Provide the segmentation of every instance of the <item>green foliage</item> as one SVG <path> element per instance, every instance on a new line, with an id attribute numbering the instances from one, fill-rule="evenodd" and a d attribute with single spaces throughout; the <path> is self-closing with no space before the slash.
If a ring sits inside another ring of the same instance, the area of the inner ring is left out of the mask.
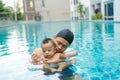
<path id="1" fill-rule="evenodd" d="M 0 1 L 0 12 L 3 12 L 4 10 L 4 3 L 3 5 L 2 1 Z"/>
<path id="2" fill-rule="evenodd" d="M 85 13 L 84 9 L 83 11 L 83 6 L 80 2 L 77 7 L 77 11 L 79 12 L 81 17 L 83 17 L 83 16 Z"/>
<path id="3" fill-rule="evenodd" d="M 4 12 L 14 12 L 13 8 L 9 7 L 5 7 L 4 10 Z"/>
<path id="4" fill-rule="evenodd" d="M 10 20 L 14 20 L 15 18 L 15 12 L 14 14 L 15 10 L 14 12 L 13 8 L 9 7 L 5 7 L 5 6 L 1 0 L 0 3 L 0 12 L 3 13 L 3 14 L 0 14 L 0 17 L 9 17 Z M 17 20 L 24 20 L 24 16 L 23 13 L 20 12 L 20 8 L 18 8 L 17 11 Z M 6 14 L 4 14 L 4 13 L 5 13 Z"/>
<path id="5" fill-rule="evenodd" d="M 100 12 L 92 16 L 92 20 L 98 20 L 102 19 L 102 14 Z"/>
<path id="6" fill-rule="evenodd" d="M 97 19 L 102 19 L 102 14 L 101 13 L 97 13 L 96 15 Z"/>
<path id="7" fill-rule="evenodd" d="M 95 20 L 96 19 L 96 15 L 92 15 L 92 20 Z"/>
<path id="8" fill-rule="evenodd" d="M 24 14 L 20 12 L 18 13 L 17 14 L 17 20 L 24 20 Z"/>

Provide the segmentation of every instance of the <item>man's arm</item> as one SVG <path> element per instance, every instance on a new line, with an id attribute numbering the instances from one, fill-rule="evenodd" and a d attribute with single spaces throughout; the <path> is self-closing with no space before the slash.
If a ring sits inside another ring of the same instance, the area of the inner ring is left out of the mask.
<path id="1" fill-rule="evenodd" d="M 42 56 L 43 53 L 42 52 L 41 48 L 38 48 L 34 50 L 32 54 L 31 59 L 35 61 L 39 61 L 41 56 Z"/>
<path id="2" fill-rule="evenodd" d="M 62 53 L 60 54 L 60 58 L 64 59 L 69 58 L 74 56 L 79 52 L 75 51 L 74 52 L 68 53 Z"/>

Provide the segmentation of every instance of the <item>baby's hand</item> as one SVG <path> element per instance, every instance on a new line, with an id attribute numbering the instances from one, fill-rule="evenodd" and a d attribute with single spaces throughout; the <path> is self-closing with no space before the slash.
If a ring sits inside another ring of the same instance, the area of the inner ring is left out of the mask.
<path id="1" fill-rule="evenodd" d="M 48 63 L 48 59 L 43 59 L 43 63 Z"/>
<path id="2" fill-rule="evenodd" d="M 44 63 L 44 59 L 42 57 L 39 62 L 42 64 Z"/>

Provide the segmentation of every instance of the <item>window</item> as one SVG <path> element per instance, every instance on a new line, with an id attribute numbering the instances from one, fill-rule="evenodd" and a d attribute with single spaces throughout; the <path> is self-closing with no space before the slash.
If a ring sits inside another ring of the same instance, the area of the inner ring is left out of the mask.
<path id="1" fill-rule="evenodd" d="M 74 0 L 74 5 L 78 4 L 78 0 Z"/>
<path id="2" fill-rule="evenodd" d="M 31 0 L 29 4 L 31 9 L 32 7 L 33 9 L 33 2 Z"/>
<path id="3" fill-rule="evenodd" d="M 45 2 L 46 1 L 42 0 L 42 7 L 45 7 Z"/>
<path id="4" fill-rule="evenodd" d="M 26 3 L 27 7 L 27 11 L 34 11 L 34 0 L 28 0 Z"/>
<path id="5" fill-rule="evenodd" d="M 113 20 L 114 18 L 113 19 L 114 14 L 113 10 L 114 12 L 113 3 L 114 2 L 108 2 L 110 3 L 106 3 L 104 6 L 104 8 L 105 12 L 104 10 L 105 14 L 105 20 Z"/>
<path id="6" fill-rule="evenodd" d="M 108 16 L 113 16 L 113 3 L 109 3 L 108 6 Z"/>

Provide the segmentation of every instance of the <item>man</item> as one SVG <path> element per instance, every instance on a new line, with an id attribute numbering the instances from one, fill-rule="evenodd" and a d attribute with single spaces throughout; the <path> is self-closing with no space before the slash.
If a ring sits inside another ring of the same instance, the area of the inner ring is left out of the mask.
<path id="1" fill-rule="evenodd" d="M 74 36 L 73 32 L 72 32 L 68 29 L 64 29 L 62 30 L 56 35 L 55 35 L 53 39 L 56 45 L 56 49 L 57 53 L 61 53 L 63 56 L 70 57 L 74 55 L 66 55 L 64 52 L 71 44 L 73 42 Z M 66 68 L 66 70 L 61 73 L 61 76 L 58 76 L 63 80 L 67 80 L 65 79 L 74 80 L 82 80 L 78 75 L 74 75 L 74 71 L 73 71 L 68 68 L 69 69 Z M 36 64 L 40 64 L 40 58 L 43 54 L 42 49 L 40 48 L 36 49 L 33 51 L 32 57 L 31 55 L 32 60 L 36 61 L 35 65 Z M 65 62 L 65 64 L 62 63 L 63 66 L 64 64 L 64 67 L 67 67 L 70 66 L 70 63 Z"/>
<path id="2" fill-rule="evenodd" d="M 55 53 L 63 53 L 60 55 L 62 55 L 66 58 L 69 56 L 70 57 L 74 55 L 66 55 L 64 52 L 70 45 L 73 41 L 74 37 L 73 31 L 72 33 L 69 29 L 64 29 L 62 30 L 56 35 L 55 35 L 53 39 L 56 45 L 56 50 L 57 52 Z M 43 54 L 42 49 L 40 48 L 38 48 L 34 50 L 32 54 L 32 58 L 31 56 L 33 62 L 31 63 L 36 64 L 40 64 L 40 58 Z M 69 66 L 70 64 L 65 63 L 64 66 L 65 67 Z"/>

